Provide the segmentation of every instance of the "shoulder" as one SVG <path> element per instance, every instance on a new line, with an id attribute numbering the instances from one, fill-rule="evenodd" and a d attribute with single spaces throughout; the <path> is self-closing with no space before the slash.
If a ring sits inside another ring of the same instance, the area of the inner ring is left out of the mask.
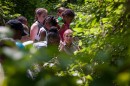
<path id="1" fill-rule="evenodd" d="M 37 24 L 33 24 L 30 29 L 30 34 L 35 33 L 37 33 L 38 29 L 38 25 Z"/>
<path id="2" fill-rule="evenodd" d="M 32 31 L 34 28 L 38 28 L 38 23 L 36 22 L 32 24 L 31 29 Z"/>

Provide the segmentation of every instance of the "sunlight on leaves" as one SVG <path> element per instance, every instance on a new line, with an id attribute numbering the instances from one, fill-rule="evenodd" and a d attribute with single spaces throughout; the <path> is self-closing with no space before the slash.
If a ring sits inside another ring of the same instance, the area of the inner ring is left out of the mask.
<path id="1" fill-rule="evenodd" d="M 122 72 L 124 73 L 120 73 L 117 77 L 118 82 L 121 83 L 128 83 L 130 79 L 130 73 L 128 72 Z"/>
<path id="2" fill-rule="evenodd" d="M 77 84 L 81 85 L 82 83 L 83 85 L 83 82 L 80 78 L 78 81 L 77 79 Z"/>
<path id="3" fill-rule="evenodd" d="M 93 79 L 91 75 L 87 75 L 86 78 L 87 79 L 92 81 Z"/>

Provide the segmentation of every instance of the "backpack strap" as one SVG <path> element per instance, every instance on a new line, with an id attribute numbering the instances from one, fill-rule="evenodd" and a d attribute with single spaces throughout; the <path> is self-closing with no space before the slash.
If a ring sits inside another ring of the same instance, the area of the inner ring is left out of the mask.
<path id="1" fill-rule="evenodd" d="M 39 39 L 41 31 L 42 30 L 46 32 L 46 36 L 47 36 L 47 32 L 43 25 L 38 21 L 37 20 L 38 25 L 38 29 L 37 34 L 35 40 L 36 43 Z M 47 40 L 47 37 L 45 37 L 45 40 Z"/>
<path id="2" fill-rule="evenodd" d="M 38 24 L 38 30 L 37 35 L 39 35 L 40 28 L 42 28 L 44 26 L 38 21 L 37 20 Z"/>

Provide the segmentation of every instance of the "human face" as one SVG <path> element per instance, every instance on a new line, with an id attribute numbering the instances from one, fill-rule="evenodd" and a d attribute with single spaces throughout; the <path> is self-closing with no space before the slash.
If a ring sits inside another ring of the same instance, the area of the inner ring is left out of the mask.
<path id="1" fill-rule="evenodd" d="M 58 16 L 62 17 L 62 14 L 63 10 L 59 10 L 57 13 Z"/>
<path id="2" fill-rule="evenodd" d="M 70 17 L 64 16 L 63 18 L 65 22 L 69 24 L 73 21 L 74 17 Z"/>
<path id="3" fill-rule="evenodd" d="M 64 36 L 64 40 L 67 44 L 71 44 L 73 39 L 73 35 L 71 34 L 66 33 Z"/>
<path id="4" fill-rule="evenodd" d="M 44 23 L 46 29 L 49 30 L 51 26 L 49 23 L 50 22 L 45 21 L 45 25 Z"/>
<path id="5" fill-rule="evenodd" d="M 41 13 L 43 14 L 39 15 L 38 20 L 43 22 L 44 21 L 46 16 L 47 16 L 47 13 Z"/>

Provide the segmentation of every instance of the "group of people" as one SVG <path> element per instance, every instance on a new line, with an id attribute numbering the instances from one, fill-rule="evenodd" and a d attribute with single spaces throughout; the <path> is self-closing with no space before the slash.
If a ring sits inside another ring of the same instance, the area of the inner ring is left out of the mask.
<path id="1" fill-rule="evenodd" d="M 12 32 L 13 30 L 13 35 L 12 39 L 14 40 L 15 44 L 18 48 L 22 49 L 26 48 L 27 45 L 31 45 L 37 49 L 43 48 L 46 47 L 54 47 L 56 48 L 58 52 L 63 52 L 68 55 L 73 55 L 74 52 L 80 50 L 79 46 L 74 43 L 73 42 L 73 31 L 70 27 L 70 24 L 73 20 L 75 16 L 75 14 L 73 10 L 68 8 L 60 7 L 57 11 L 57 16 L 48 15 L 48 13 L 47 9 L 43 8 L 37 8 L 35 11 L 35 22 L 31 25 L 30 29 L 28 26 L 28 22 L 26 17 L 22 16 L 21 16 L 16 19 L 12 19 L 7 22 L 5 26 L 9 27 L 9 30 L 10 28 Z M 4 46 L 2 44 L 6 43 L 4 42 L 10 40 L 10 38 L 4 38 L 0 40 L 0 46 Z M 2 58 L 1 56 L 0 59 Z"/>
<path id="2" fill-rule="evenodd" d="M 69 51 L 73 52 L 77 50 L 79 50 L 78 46 L 73 44 L 73 31 L 70 27 L 70 24 L 73 20 L 75 16 L 75 14 L 73 10 L 67 8 L 61 7 L 57 9 L 57 17 L 50 15 L 48 15 L 48 13 L 47 9 L 43 8 L 37 8 L 35 11 L 35 22 L 31 25 L 30 30 L 27 23 L 27 19 L 25 17 L 21 16 L 16 19 L 9 20 L 5 25 L 12 29 L 14 33 L 13 38 L 15 40 L 20 40 L 16 42 L 16 46 L 20 41 L 23 45 L 23 47 L 26 47 L 26 44 L 29 42 L 33 45 L 35 46 L 37 44 L 36 48 L 37 47 L 41 47 L 42 49 L 42 42 L 44 45 L 43 40 L 48 45 L 49 42 L 53 42 L 49 44 L 55 45 L 53 44 L 57 43 L 55 42 L 56 40 L 59 47 L 59 51 L 66 52 L 68 54 L 67 52 Z M 60 37 L 58 37 L 54 39 L 54 36 L 49 36 L 49 33 L 58 34 L 56 35 Z"/>
<path id="3" fill-rule="evenodd" d="M 61 54 L 63 53 L 67 55 L 73 55 L 75 51 L 76 51 L 80 50 L 79 46 L 74 43 L 73 37 L 73 31 L 71 27 L 70 29 L 70 25 L 73 20 L 75 16 L 75 14 L 73 10 L 68 8 L 60 7 L 57 11 L 57 16 L 48 15 L 48 13 L 47 9 L 43 8 L 37 8 L 35 11 L 35 21 L 31 26 L 29 29 L 27 18 L 23 16 L 21 16 L 16 19 L 12 19 L 6 22 L 5 26 L 3 27 L 8 27 L 8 28 L 12 33 L 13 31 L 13 36 L 11 37 L 5 37 L 1 39 L 0 38 L 0 42 L 1 52 L 4 47 L 23 49 L 26 49 L 26 46 L 30 45 L 38 50 L 40 50 L 40 52 L 44 52 L 44 54 L 48 54 L 48 56 L 54 57 L 60 53 Z M 0 53 L 0 62 L 1 64 L 4 60 L 6 56 L 2 53 Z M 7 28 L 0 27 L 0 29 L 5 29 Z M 47 53 L 46 50 L 51 52 L 52 53 Z"/>

